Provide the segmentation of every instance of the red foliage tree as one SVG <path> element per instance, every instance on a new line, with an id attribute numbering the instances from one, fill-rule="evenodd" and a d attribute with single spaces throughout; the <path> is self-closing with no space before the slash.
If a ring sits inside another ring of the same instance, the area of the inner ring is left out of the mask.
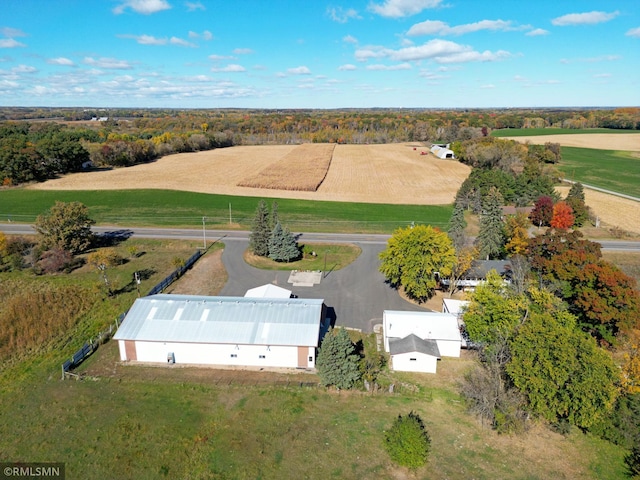
<path id="1" fill-rule="evenodd" d="M 534 205 L 529 217 L 533 225 L 538 226 L 549 226 L 553 215 L 553 209 L 554 203 L 552 198 L 546 195 L 538 198 Z"/>
<path id="2" fill-rule="evenodd" d="M 550 223 L 551 227 L 558 229 L 568 229 L 572 227 L 574 223 L 574 217 L 572 208 L 564 201 L 560 201 L 553 206 L 553 215 Z"/>

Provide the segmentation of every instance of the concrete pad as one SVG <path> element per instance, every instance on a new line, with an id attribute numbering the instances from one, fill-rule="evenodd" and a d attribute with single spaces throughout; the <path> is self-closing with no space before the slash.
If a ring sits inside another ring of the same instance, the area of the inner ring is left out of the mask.
<path id="1" fill-rule="evenodd" d="M 317 284 L 321 283 L 322 275 L 322 271 L 301 271 L 293 270 L 290 274 L 288 281 L 288 283 L 291 283 L 295 286 L 307 286 L 311 287 Z"/>

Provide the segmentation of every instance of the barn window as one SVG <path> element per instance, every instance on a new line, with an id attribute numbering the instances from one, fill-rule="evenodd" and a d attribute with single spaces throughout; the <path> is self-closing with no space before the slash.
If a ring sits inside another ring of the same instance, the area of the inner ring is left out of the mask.
<path id="1" fill-rule="evenodd" d="M 237 354 L 231 354 L 231 358 L 237 358 Z"/>
<path id="2" fill-rule="evenodd" d="M 267 357 L 264 355 L 259 355 L 260 360 L 261 359 L 265 359 Z"/>
<path id="3" fill-rule="evenodd" d="M 410 358 L 410 361 L 417 361 L 417 358 Z"/>
<path id="4" fill-rule="evenodd" d="M 313 357 L 311 356 L 309 356 L 308 359 L 309 362 L 312 362 L 313 361 Z"/>

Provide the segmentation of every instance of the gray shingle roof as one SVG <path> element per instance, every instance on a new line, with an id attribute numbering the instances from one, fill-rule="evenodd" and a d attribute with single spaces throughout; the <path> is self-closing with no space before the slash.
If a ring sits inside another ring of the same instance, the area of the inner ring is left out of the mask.
<path id="1" fill-rule="evenodd" d="M 440 353 L 436 341 L 430 339 L 424 340 L 413 334 L 411 334 L 403 338 L 397 339 L 389 339 L 389 353 L 393 355 L 416 352 L 440 358 Z"/>

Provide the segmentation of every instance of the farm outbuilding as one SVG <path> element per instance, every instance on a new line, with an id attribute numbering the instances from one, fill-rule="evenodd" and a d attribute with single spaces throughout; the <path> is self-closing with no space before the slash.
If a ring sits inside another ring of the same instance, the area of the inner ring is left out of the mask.
<path id="1" fill-rule="evenodd" d="M 474 290 L 479 285 L 485 282 L 488 274 L 493 269 L 504 279 L 505 283 L 510 283 L 511 279 L 511 263 L 507 260 L 474 260 L 469 268 L 456 282 L 456 288 L 463 290 Z M 440 283 L 443 287 L 448 288 L 451 282 L 451 278 L 440 278 Z"/>
<path id="2" fill-rule="evenodd" d="M 292 294 L 292 291 L 278 286 L 273 284 L 266 284 L 261 286 L 250 289 L 245 293 L 245 297 L 252 298 L 278 298 L 282 299 L 291 298 Z"/>
<path id="3" fill-rule="evenodd" d="M 436 156 L 441 159 L 455 159 L 455 155 L 453 151 L 449 149 L 450 145 L 448 144 L 444 145 L 440 144 L 434 144 L 431 148 L 431 152 Z"/>
<path id="4" fill-rule="evenodd" d="M 321 331 L 325 331 L 326 308 L 322 299 L 292 299 L 194 296 L 186 295 L 160 294 L 137 299 L 125 317 L 114 337 L 118 342 L 121 360 L 142 362 L 262 367 L 315 368 L 316 348 L 319 344 Z"/>
<path id="5" fill-rule="evenodd" d="M 456 316 L 448 313 L 396 311 L 386 310 L 383 314 L 383 329 L 384 349 L 391 354 L 391 363 L 394 370 L 435 372 L 434 361 L 443 356 L 459 357 L 462 340 Z"/>

